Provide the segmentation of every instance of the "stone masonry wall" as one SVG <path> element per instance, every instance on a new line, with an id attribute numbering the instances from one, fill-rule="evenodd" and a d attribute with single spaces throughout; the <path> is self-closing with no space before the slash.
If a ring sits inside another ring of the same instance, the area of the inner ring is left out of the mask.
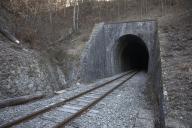
<path id="1" fill-rule="evenodd" d="M 115 23 L 105 24 L 103 23 L 96 25 L 91 36 L 90 35 L 90 39 L 87 44 L 87 48 L 83 55 L 82 60 L 82 64 L 81 77 L 82 81 L 87 82 L 93 81 L 98 79 L 101 78 L 113 75 L 119 73 L 118 67 L 119 68 L 120 67 L 119 63 L 115 63 L 118 59 L 115 55 L 117 51 L 116 52 L 116 48 L 119 42 L 117 40 L 122 36 L 129 34 L 135 35 L 142 39 L 145 43 L 148 49 L 149 53 L 148 75 L 153 86 L 151 87 L 153 91 L 153 98 L 155 99 L 154 104 L 156 104 L 156 124 L 160 126 L 164 127 L 164 118 L 162 101 L 163 97 L 162 92 L 163 92 L 161 82 L 161 68 L 160 55 L 158 37 L 157 31 L 158 31 L 157 27 L 157 22 L 155 21 L 145 21 L 141 22 L 131 22 Z"/>

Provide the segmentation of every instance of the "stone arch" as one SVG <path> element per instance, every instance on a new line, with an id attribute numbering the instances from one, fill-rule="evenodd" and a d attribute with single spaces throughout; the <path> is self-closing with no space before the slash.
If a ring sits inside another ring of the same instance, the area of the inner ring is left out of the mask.
<path id="1" fill-rule="evenodd" d="M 139 37 L 135 35 L 129 34 L 128 34 L 120 37 L 117 41 L 118 44 L 117 45 L 115 49 L 115 54 L 116 54 L 114 58 L 116 62 L 115 65 L 116 65 L 115 67 L 117 68 L 116 71 L 121 72 L 123 72 L 132 69 L 139 70 L 143 70 L 148 71 L 149 55 L 148 49 L 144 41 Z"/>

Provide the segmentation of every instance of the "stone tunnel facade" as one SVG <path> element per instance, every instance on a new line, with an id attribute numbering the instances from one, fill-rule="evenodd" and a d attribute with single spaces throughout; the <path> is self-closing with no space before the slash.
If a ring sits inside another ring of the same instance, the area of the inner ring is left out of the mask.
<path id="1" fill-rule="evenodd" d="M 130 69 L 142 69 L 146 71 L 150 74 L 153 74 L 160 65 L 159 48 L 157 30 L 157 25 L 156 21 L 145 21 L 143 22 L 135 22 L 113 23 L 107 24 L 103 23 L 97 24 L 94 29 L 91 36 L 89 41 L 87 43 L 87 47 L 82 57 L 81 68 L 81 77 L 82 81 L 86 82 L 90 82 L 95 80 L 113 75 Z"/>
<path id="2" fill-rule="evenodd" d="M 81 80 L 84 82 L 91 82 L 101 78 L 108 77 L 116 74 L 122 72 L 126 71 L 130 69 L 145 70 L 149 76 L 153 91 L 156 98 L 156 111 L 158 111 L 156 116 L 158 121 L 162 127 L 164 126 L 163 103 L 162 101 L 163 97 L 163 91 L 161 83 L 161 72 L 160 51 L 158 37 L 158 26 L 156 21 L 138 21 L 134 22 L 110 23 L 107 24 L 105 23 L 96 24 L 94 28 L 89 40 L 87 43 L 86 48 L 82 56 L 81 63 Z"/>

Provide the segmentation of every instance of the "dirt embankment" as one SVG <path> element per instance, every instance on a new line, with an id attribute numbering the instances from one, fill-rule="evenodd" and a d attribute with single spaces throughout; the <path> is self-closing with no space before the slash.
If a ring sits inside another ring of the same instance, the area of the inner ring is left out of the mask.
<path id="1" fill-rule="evenodd" d="M 160 19 L 160 41 L 161 49 L 162 67 L 163 83 L 165 95 L 165 101 L 166 105 L 165 108 L 167 120 L 167 125 L 171 127 L 184 127 L 183 125 L 187 125 L 185 127 L 192 127 L 192 118 L 191 120 L 192 114 L 192 72 L 192 31 L 192 10 L 187 10 L 186 11 L 184 7 L 182 13 L 176 13 L 172 12 L 172 15 L 165 16 Z"/>
<path id="2" fill-rule="evenodd" d="M 49 33 L 52 29 L 51 27 L 46 29 L 43 28 L 48 27 L 50 23 L 45 20 L 42 20 L 41 24 L 39 24 L 32 26 L 33 21 L 29 22 L 25 21 L 21 16 L 9 8 L 11 6 L 2 5 L 1 0 L 0 5 L 0 27 L 6 30 L 13 36 L 17 37 L 21 44 L 16 44 L 8 39 L 0 32 L 0 63 L 1 61 L 0 70 L 0 99 L 36 93 L 37 92 L 43 92 L 48 95 L 52 95 L 54 91 L 60 90 L 66 88 L 77 80 L 78 80 L 78 68 L 79 56 L 83 48 L 82 41 L 85 41 L 84 35 L 78 35 L 78 45 L 75 40 L 77 35 L 68 36 L 67 39 L 63 39 L 63 36 L 66 37 L 66 33 L 61 26 L 56 28 L 61 34 L 55 37 L 56 39 L 60 36 L 62 37 L 57 40 L 52 42 L 51 37 L 54 36 Z M 45 25 L 37 30 L 44 30 L 44 34 L 38 31 L 33 31 L 43 24 Z M 47 18 L 43 14 L 42 17 Z M 63 21 L 61 19 L 56 21 Z M 28 16 L 30 18 L 34 16 Z M 46 39 L 50 35 L 52 36 Z M 46 24 L 43 23 L 46 22 Z"/>

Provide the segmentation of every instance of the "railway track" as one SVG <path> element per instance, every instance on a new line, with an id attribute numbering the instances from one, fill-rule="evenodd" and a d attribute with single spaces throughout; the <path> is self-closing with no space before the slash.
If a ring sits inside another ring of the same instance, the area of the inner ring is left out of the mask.
<path id="1" fill-rule="evenodd" d="M 128 71 L 130 72 L 123 73 L 120 75 L 111 80 L 106 81 L 102 83 L 99 85 L 87 90 L 67 99 L 62 99 L 58 102 L 48 105 L 43 108 L 33 112 L 29 113 L 24 116 L 13 119 L 5 123 L 0 125 L 0 128 L 19 127 L 17 128 L 24 127 L 30 127 L 25 125 L 28 122 L 37 119 L 39 123 L 38 125 L 34 123 L 35 126 L 31 126 L 34 127 L 47 127 L 56 128 L 65 127 L 67 124 L 81 115 L 89 111 L 91 107 L 92 107 L 116 89 L 122 85 L 137 73 L 136 71 Z"/>

